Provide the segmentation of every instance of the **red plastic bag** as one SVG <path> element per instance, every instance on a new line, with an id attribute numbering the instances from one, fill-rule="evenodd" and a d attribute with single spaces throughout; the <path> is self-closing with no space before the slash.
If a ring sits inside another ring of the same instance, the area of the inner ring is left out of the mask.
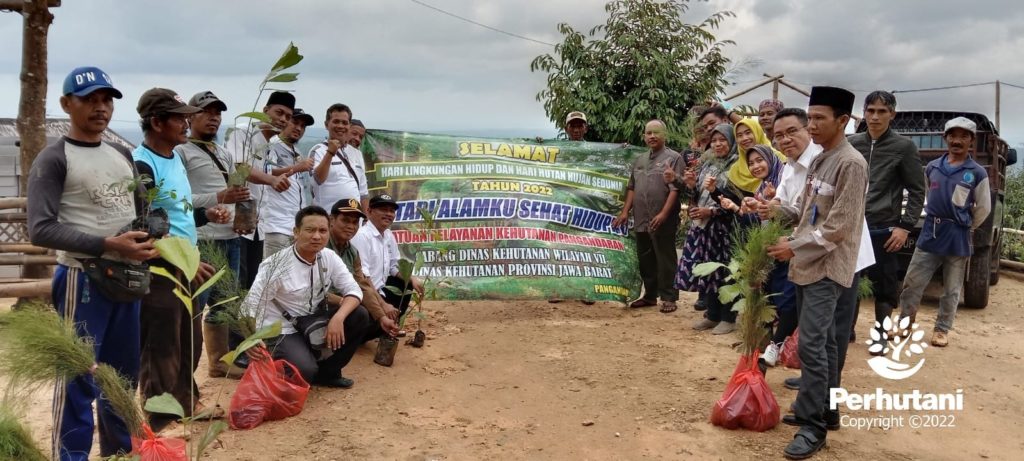
<path id="1" fill-rule="evenodd" d="M 722 396 L 715 404 L 711 413 L 711 423 L 728 429 L 743 428 L 759 432 L 765 431 L 774 427 L 780 421 L 780 409 L 774 395 L 757 367 L 757 359 L 760 353 L 756 352 L 752 355 L 741 357 L 739 363 Z"/>
<path id="2" fill-rule="evenodd" d="M 240 381 L 231 400 L 229 415 L 230 426 L 234 429 L 249 429 L 257 426 L 264 421 L 283 419 L 300 413 L 307 398 L 310 386 L 303 378 L 295 366 L 284 360 L 273 360 L 265 348 L 260 349 L 265 356 L 264 360 L 252 360 Z"/>
<path id="3" fill-rule="evenodd" d="M 801 364 L 798 352 L 798 336 L 799 330 L 795 330 L 793 334 L 784 341 L 780 354 L 779 361 L 784 367 L 794 369 L 801 369 Z"/>
<path id="4" fill-rule="evenodd" d="M 186 453 L 186 440 L 175 438 L 158 438 L 147 424 L 143 424 L 143 429 L 145 438 L 140 438 L 132 437 L 132 455 L 139 455 L 141 461 L 188 461 Z"/>

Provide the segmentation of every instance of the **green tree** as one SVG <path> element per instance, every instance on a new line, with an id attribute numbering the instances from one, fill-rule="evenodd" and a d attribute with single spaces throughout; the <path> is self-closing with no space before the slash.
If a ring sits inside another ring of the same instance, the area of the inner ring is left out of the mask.
<path id="1" fill-rule="evenodd" d="M 564 118 L 570 111 L 579 110 L 587 114 L 589 127 L 586 138 L 593 141 L 642 143 L 642 130 L 648 119 L 659 118 L 666 122 L 674 145 L 689 134 L 682 131 L 690 107 L 708 101 L 724 88 L 729 59 L 723 55 L 723 47 L 734 42 L 717 40 L 712 32 L 725 19 L 735 15 L 727 11 L 717 12 L 698 24 L 689 24 L 683 21 L 690 0 L 613 0 L 604 7 L 609 14 L 607 23 L 592 28 L 587 36 L 562 22 L 557 28 L 564 38 L 552 54 L 539 55 L 531 62 L 531 71 L 542 71 L 548 73 L 547 88 L 537 94 L 537 100 L 543 103 L 547 115 L 560 129 L 565 130 Z"/>

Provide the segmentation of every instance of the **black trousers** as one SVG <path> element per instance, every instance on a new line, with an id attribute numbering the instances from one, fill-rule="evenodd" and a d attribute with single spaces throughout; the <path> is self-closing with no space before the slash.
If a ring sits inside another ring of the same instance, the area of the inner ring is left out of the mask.
<path id="1" fill-rule="evenodd" d="M 675 243 L 679 222 L 671 219 L 664 222 L 655 232 L 636 232 L 636 248 L 639 265 L 639 270 L 644 286 L 644 299 L 654 301 L 660 297 L 662 301 L 678 301 L 678 289 L 673 285 L 678 262 Z"/>
<path id="2" fill-rule="evenodd" d="M 362 341 L 370 326 L 371 322 L 368 313 L 364 307 L 360 306 L 346 317 L 344 324 L 345 341 L 343 345 L 324 360 L 319 360 L 319 351 L 314 351 L 302 334 L 298 333 L 285 334 L 267 341 L 267 346 L 275 359 L 282 359 L 286 360 L 296 367 L 305 381 L 312 384 L 322 380 L 329 380 L 341 377 L 342 368 L 349 363 Z"/>
<path id="3" fill-rule="evenodd" d="M 263 260 L 263 240 L 257 230 L 252 240 L 244 238 L 240 238 L 240 274 L 239 281 L 244 289 L 250 289 L 255 279 L 260 265 Z"/>
<path id="4" fill-rule="evenodd" d="M 884 247 L 891 233 L 887 232 L 880 232 L 872 227 L 871 238 L 872 246 L 875 259 L 875 264 L 866 269 L 867 275 L 872 284 L 875 310 L 875 320 L 881 323 L 887 317 L 891 316 L 893 309 L 897 306 L 901 283 L 898 277 L 899 265 L 896 253 L 887 252 Z M 856 324 L 857 317 L 859 317 L 859 304 L 855 311 L 852 324 Z"/>
<path id="5" fill-rule="evenodd" d="M 826 435 L 824 413 L 828 403 L 829 384 L 838 372 L 838 353 L 835 316 L 844 288 L 834 281 L 825 278 L 817 282 L 797 287 L 797 301 L 800 306 L 799 335 L 798 351 L 801 362 L 801 372 L 800 387 L 794 406 L 795 414 L 802 422 L 800 433 L 807 433 L 816 440 L 824 439 Z"/>
<path id="6" fill-rule="evenodd" d="M 400 295 L 385 288 L 383 296 L 386 302 L 397 308 L 400 312 L 400 317 L 404 316 L 410 305 L 412 300 L 412 294 Z M 364 338 L 364 342 L 379 338 L 384 333 L 379 324 L 371 320 L 371 324 L 368 332 Z M 394 287 L 400 292 L 404 291 L 406 283 L 403 279 L 397 276 L 389 276 L 385 283 L 386 287 Z M 413 289 L 410 284 L 409 290 Z"/>

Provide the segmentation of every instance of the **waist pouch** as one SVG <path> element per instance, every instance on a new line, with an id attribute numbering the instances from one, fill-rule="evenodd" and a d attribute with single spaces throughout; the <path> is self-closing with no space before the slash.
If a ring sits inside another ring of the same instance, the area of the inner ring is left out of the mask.
<path id="1" fill-rule="evenodd" d="M 282 309 L 283 316 L 294 325 L 298 333 L 302 334 L 306 339 L 310 347 L 314 350 L 321 350 L 326 348 L 326 330 L 329 322 L 333 316 L 337 312 L 337 308 L 329 308 L 325 299 L 311 314 L 300 316 L 293 316 Z"/>
<path id="2" fill-rule="evenodd" d="M 140 264 L 135 264 L 99 258 L 79 259 L 85 272 L 101 293 L 111 301 L 122 303 L 133 302 L 139 300 L 149 292 L 151 277 L 148 265 L 144 263 Z"/>

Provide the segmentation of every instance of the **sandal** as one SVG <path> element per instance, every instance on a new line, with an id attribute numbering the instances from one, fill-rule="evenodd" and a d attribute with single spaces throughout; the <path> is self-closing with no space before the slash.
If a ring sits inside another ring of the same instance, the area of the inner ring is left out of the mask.
<path id="1" fill-rule="evenodd" d="M 640 298 L 629 305 L 630 308 L 641 308 L 653 306 L 657 305 L 657 300 L 649 300 L 645 298 Z"/>
<path id="2" fill-rule="evenodd" d="M 677 306 L 676 302 L 668 301 L 662 301 L 661 304 L 660 312 L 668 314 L 676 311 L 678 306 Z"/>
<path id="3" fill-rule="evenodd" d="M 225 418 L 226 414 L 223 408 L 218 404 L 211 408 L 206 406 L 201 403 L 197 402 L 193 413 L 192 420 L 198 421 L 203 420 L 216 420 Z"/>

